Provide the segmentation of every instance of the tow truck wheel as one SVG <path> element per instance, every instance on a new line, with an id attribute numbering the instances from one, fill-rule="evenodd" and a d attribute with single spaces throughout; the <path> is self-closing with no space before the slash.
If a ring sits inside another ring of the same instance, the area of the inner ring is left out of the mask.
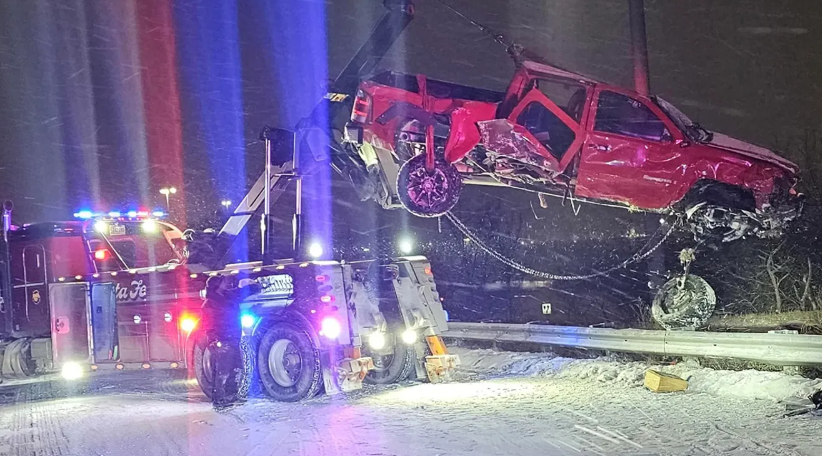
<path id="1" fill-rule="evenodd" d="M 293 402 L 312 397 L 318 393 L 322 383 L 322 377 L 320 354 L 306 330 L 297 327 L 289 324 L 281 323 L 267 330 L 260 342 L 257 362 L 260 380 L 268 395 L 277 401 Z"/>
<path id="2" fill-rule="evenodd" d="M 429 170 L 425 167 L 426 154 L 420 154 L 405 162 L 401 168 L 397 180 L 397 193 L 401 203 L 412 214 L 422 217 L 438 217 L 451 210 L 456 204 L 459 198 L 462 186 L 461 176 L 455 166 L 441 158 L 436 158 L 433 169 Z"/>
<path id="3" fill-rule="evenodd" d="M 201 389 L 206 396 L 212 400 L 213 384 L 212 354 L 209 349 L 207 338 L 201 335 L 196 341 L 193 348 L 193 362 L 196 378 Z"/>
<path id="4" fill-rule="evenodd" d="M 402 381 L 408 378 L 414 366 L 414 348 L 400 341 L 396 337 L 392 337 L 393 341 L 393 352 L 384 354 L 373 353 L 369 350 L 365 350 L 365 354 L 372 357 L 374 364 L 374 369 L 370 369 L 363 381 L 370 384 L 390 384 Z"/>

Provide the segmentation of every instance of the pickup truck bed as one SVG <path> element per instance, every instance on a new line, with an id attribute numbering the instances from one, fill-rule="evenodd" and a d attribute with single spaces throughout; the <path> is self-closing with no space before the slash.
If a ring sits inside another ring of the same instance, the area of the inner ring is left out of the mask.
<path id="1" fill-rule="evenodd" d="M 454 83 L 428 78 L 426 80 L 428 94 L 437 98 L 468 100 L 492 103 L 500 103 L 503 99 L 506 93 L 467 86 Z M 416 75 L 400 73 L 391 71 L 385 71 L 374 76 L 368 79 L 376 83 L 404 90 L 415 93 L 419 93 L 419 88 Z"/>

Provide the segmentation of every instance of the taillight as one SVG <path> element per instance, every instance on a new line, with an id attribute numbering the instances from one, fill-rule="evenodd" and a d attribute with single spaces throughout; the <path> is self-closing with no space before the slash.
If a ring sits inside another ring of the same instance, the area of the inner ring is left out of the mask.
<path id="1" fill-rule="evenodd" d="M 354 104 L 351 116 L 351 122 L 366 123 L 370 117 L 371 111 L 371 97 L 362 90 L 358 90 L 354 102 Z"/>
<path id="2" fill-rule="evenodd" d="M 94 255 L 95 259 L 100 261 L 104 261 L 108 259 L 109 257 L 109 251 L 106 249 L 97 249 L 99 250 L 95 250 Z"/>

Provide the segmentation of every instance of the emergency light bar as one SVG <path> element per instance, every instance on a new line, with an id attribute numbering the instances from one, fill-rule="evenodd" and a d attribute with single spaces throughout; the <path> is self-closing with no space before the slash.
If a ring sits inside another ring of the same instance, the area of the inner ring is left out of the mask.
<path id="1" fill-rule="evenodd" d="M 75 218 L 84 220 L 101 218 L 114 219 L 136 219 L 138 220 L 152 217 L 155 218 L 161 218 L 168 215 L 166 212 L 159 210 L 148 212 L 150 211 L 141 211 L 131 210 L 124 213 L 119 211 L 99 212 L 93 212 L 89 210 L 82 210 L 73 214 Z"/>

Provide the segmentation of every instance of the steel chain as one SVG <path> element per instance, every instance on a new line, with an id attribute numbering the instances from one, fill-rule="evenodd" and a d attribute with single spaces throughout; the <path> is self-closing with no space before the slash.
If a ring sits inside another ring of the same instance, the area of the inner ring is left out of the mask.
<path id="1" fill-rule="evenodd" d="M 526 266 L 512 259 L 506 257 L 497 251 L 487 245 L 480 239 L 452 213 L 448 211 L 445 215 L 462 233 L 489 255 L 506 265 L 521 272 L 542 278 L 561 281 L 583 280 L 606 275 L 616 270 L 621 269 L 633 263 L 641 261 L 646 258 L 659 248 L 667 239 L 674 230 L 676 223 L 671 223 L 670 227 L 663 237 L 646 252 L 640 253 L 650 244 L 652 240 L 662 228 L 661 226 L 643 247 L 629 258 L 616 265 L 605 270 L 585 275 L 559 275 L 537 270 Z"/>

